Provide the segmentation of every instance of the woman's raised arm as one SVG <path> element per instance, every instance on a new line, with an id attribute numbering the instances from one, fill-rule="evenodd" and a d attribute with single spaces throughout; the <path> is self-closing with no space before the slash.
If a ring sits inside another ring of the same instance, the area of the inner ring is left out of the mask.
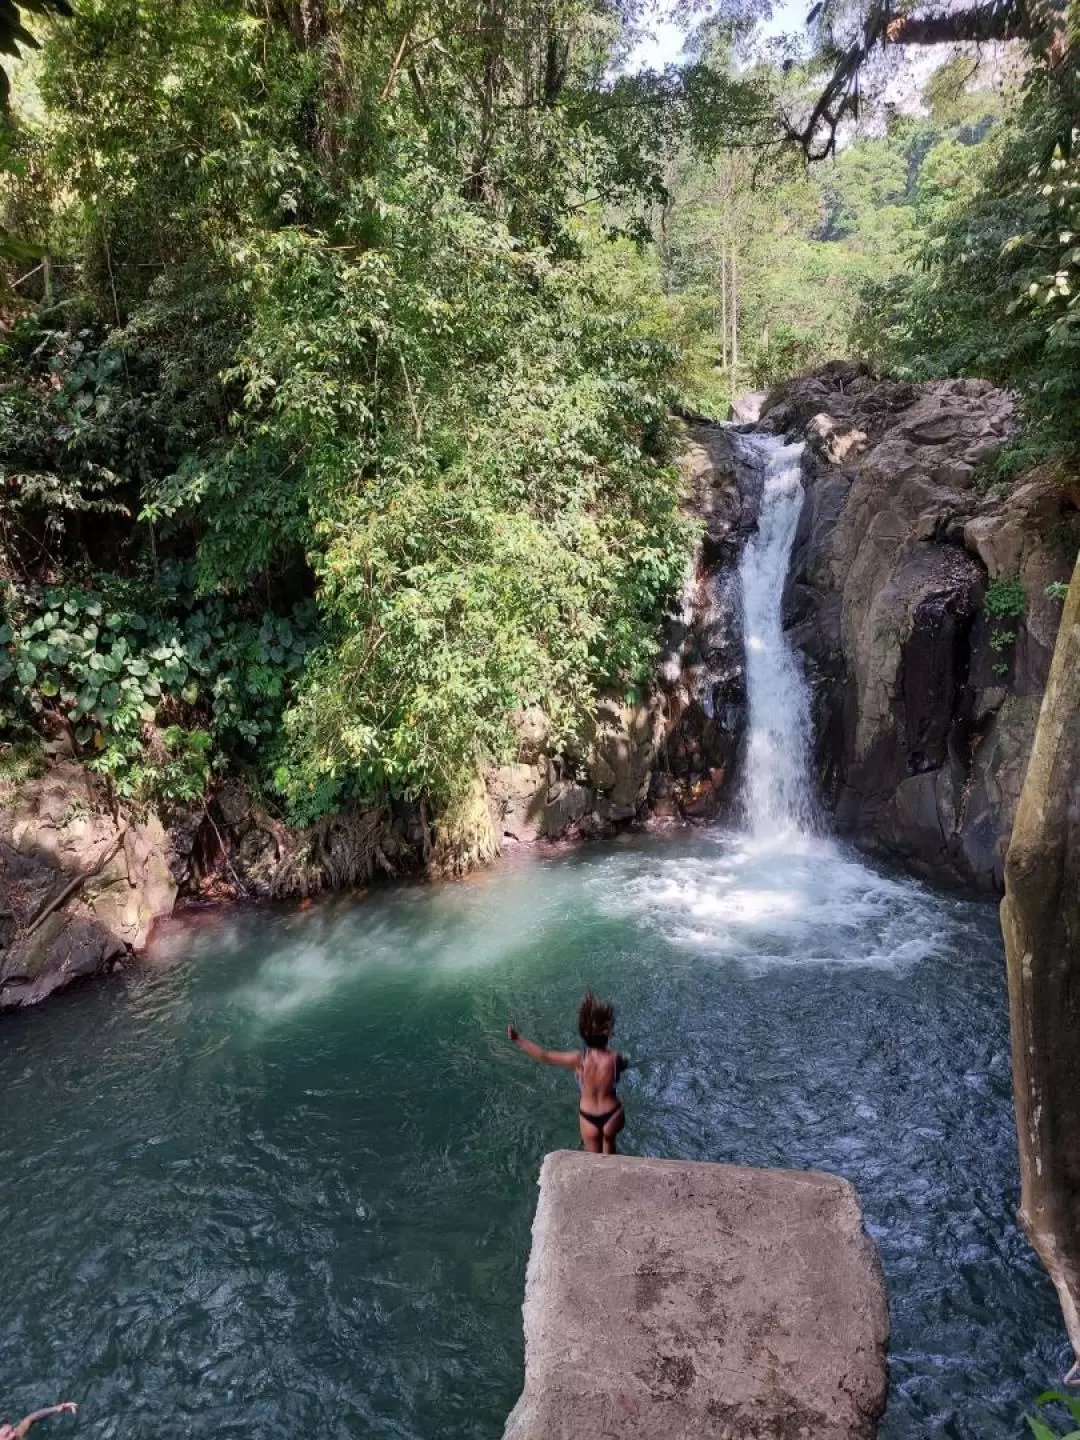
<path id="1" fill-rule="evenodd" d="M 507 1036 L 522 1052 L 538 1062 L 575 1070 L 579 1066 L 581 1058 L 578 1051 L 559 1051 L 547 1050 L 522 1036 L 513 1024 L 508 1024 L 507 1029 Z"/>

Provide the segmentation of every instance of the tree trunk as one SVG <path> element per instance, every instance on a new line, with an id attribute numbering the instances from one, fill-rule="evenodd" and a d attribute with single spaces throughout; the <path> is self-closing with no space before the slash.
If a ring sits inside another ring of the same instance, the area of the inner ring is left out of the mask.
<path id="1" fill-rule="evenodd" d="M 1007 856 L 1001 917 L 1007 955 L 1012 1037 L 1013 1080 L 1022 1185 L 1019 1219 L 1056 1287 L 1070 1341 L 1080 1361 L 1080 563 L 1078 559 L 1065 604 L 1053 660 Z"/>
<path id="2" fill-rule="evenodd" d="M 495 137 L 497 119 L 496 110 L 500 95 L 503 65 L 503 50 L 505 39 L 505 12 L 503 0 L 485 0 L 480 27 L 483 62 L 480 85 L 482 98 L 478 146 L 472 158 L 470 173 L 465 182 L 464 191 L 465 198 L 477 202 L 491 203 L 494 199 L 490 174 L 488 168 Z"/>
<path id="3" fill-rule="evenodd" d="M 722 341 L 722 368 L 726 373 L 728 362 L 728 314 L 727 291 L 727 265 L 726 240 L 721 237 L 720 254 L 720 264 L 722 311 L 722 323 L 721 327 Z"/>
<path id="4" fill-rule="evenodd" d="M 732 384 L 736 385 L 736 373 L 739 362 L 738 341 L 738 289 L 735 247 L 732 243 L 731 252 L 731 344 Z"/>
<path id="5" fill-rule="evenodd" d="M 901 44 L 931 45 L 999 41 L 1030 36 L 1033 29 L 1025 6 L 993 4 L 953 10 L 946 13 L 922 17 L 912 14 L 898 15 L 885 25 L 885 36 L 890 42 Z"/>

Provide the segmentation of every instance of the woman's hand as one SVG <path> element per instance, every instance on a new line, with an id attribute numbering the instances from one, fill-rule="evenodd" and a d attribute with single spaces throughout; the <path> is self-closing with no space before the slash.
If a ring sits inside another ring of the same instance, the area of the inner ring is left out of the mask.
<path id="1" fill-rule="evenodd" d="M 73 1402 L 62 1402 L 57 1408 L 60 1413 L 68 1413 L 74 1415 L 77 1413 L 77 1405 Z"/>
<path id="2" fill-rule="evenodd" d="M 520 1036 L 519 1032 L 514 1025 L 511 1023 L 507 1025 L 507 1036 L 510 1041 L 516 1045 L 518 1043 Z"/>

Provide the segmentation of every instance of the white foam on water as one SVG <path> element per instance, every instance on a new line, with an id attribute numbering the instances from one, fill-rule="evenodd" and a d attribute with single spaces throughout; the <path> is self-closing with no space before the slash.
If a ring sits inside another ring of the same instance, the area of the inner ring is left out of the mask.
<path id="1" fill-rule="evenodd" d="M 521 872 L 496 887 L 450 885 L 439 891 L 418 890 L 379 897 L 367 912 L 351 905 L 336 912 L 317 908 L 291 916 L 285 925 L 290 943 L 260 959 L 253 974 L 233 991 L 232 1002 L 261 1021 L 271 1024 L 288 1021 L 303 1011 L 330 1003 L 346 990 L 392 974 L 408 974 L 434 986 L 453 980 L 465 973 L 495 968 L 505 961 L 524 938 L 532 942 L 551 918 L 537 903 L 527 876 Z"/>
<path id="2" fill-rule="evenodd" d="M 951 934 L 939 900 L 914 881 L 878 874 L 829 840 L 797 835 L 790 844 L 735 835 L 719 836 L 714 852 L 704 857 L 649 858 L 648 869 L 638 869 L 619 887 L 611 874 L 595 882 L 595 901 L 605 913 L 631 919 L 644 929 L 663 936 L 668 943 L 752 967 L 827 965 L 902 968 L 941 954 Z"/>
<path id="3" fill-rule="evenodd" d="M 265 1022 L 281 1022 L 310 1007 L 321 1004 L 348 982 L 351 969 L 355 970 L 354 960 L 316 944 L 304 944 L 270 957 L 261 963 L 255 976 L 235 993 L 235 1002 Z"/>

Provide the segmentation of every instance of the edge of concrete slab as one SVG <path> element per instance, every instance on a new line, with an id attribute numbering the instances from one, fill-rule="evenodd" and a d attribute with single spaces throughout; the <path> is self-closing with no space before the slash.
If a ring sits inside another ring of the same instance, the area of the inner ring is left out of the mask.
<path id="1" fill-rule="evenodd" d="M 542 1166 L 523 1306 L 527 1373 L 522 1394 L 507 1422 L 503 1440 L 578 1440 L 586 1434 L 632 1440 L 714 1437 L 718 1440 L 872 1440 L 886 1401 L 889 1321 L 878 1250 L 864 1229 L 855 1187 L 836 1175 L 560 1151 L 546 1156 Z"/>

